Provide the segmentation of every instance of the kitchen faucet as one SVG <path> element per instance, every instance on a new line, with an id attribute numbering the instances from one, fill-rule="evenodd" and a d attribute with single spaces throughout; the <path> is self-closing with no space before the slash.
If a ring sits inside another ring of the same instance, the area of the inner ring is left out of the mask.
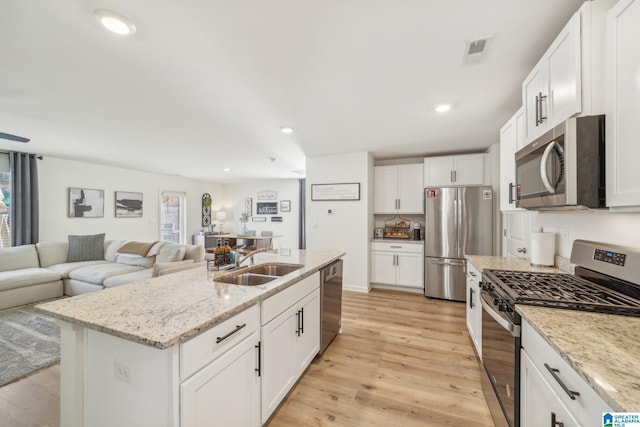
<path id="1" fill-rule="evenodd" d="M 238 268 L 242 262 L 243 262 L 248 258 L 250 258 L 250 265 L 254 265 L 254 255 L 258 253 L 265 252 L 267 252 L 268 248 L 260 248 L 262 249 L 257 249 L 248 253 L 248 254 L 242 257 L 238 257 L 238 251 L 236 251 L 235 264 L 235 268 Z M 239 249 L 245 248 L 243 247 L 245 246 L 238 248 Z"/>

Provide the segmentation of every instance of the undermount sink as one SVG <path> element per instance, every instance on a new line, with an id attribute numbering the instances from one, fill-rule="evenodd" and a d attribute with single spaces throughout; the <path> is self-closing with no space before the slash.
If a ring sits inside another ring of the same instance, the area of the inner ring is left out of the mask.
<path id="1" fill-rule="evenodd" d="M 260 265 L 243 268 L 241 272 L 235 272 L 215 278 L 215 281 L 225 283 L 248 286 L 261 285 L 272 281 L 278 278 L 286 275 L 303 267 L 303 265 L 278 263 L 266 263 Z"/>
<path id="2" fill-rule="evenodd" d="M 268 264 L 262 264 L 248 269 L 248 272 L 255 274 L 259 274 L 263 275 L 280 277 L 295 271 L 303 267 L 302 265 L 292 264 L 266 263 Z"/>
<path id="3" fill-rule="evenodd" d="M 220 282 L 232 284 L 248 286 L 252 286 L 259 285 L 267 283 L 276 279 L 277 277 L 273 276 L 269 276 L 249 273 L 244 273 L 240 274 L 237 274 L 219 277 L 214 280 Z"/>

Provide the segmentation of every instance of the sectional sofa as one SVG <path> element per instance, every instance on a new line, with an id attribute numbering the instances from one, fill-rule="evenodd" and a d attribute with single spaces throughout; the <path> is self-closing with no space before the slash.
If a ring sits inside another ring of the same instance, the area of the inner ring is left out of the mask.
<path id="1" fill-rule="evenodd" d="M 71 236 L 68 242 L 49 242 L 0 249 L 0 310 L 25 304 L 37 302 L 66 295 L 72 296 L 104 289 L 192 268 L 206 268 L 205 251 L 203 246 L 195 245 L 179 245 L 168 242 L 154 242 L 148 243 L 119 240 L 102 240 L 93 244 L 93 248 L 78 246 Z M 97 244 L 101 250 L 95 251 Z M 91 236 L 72 236 L 76 237 L 93 237 Z"/>

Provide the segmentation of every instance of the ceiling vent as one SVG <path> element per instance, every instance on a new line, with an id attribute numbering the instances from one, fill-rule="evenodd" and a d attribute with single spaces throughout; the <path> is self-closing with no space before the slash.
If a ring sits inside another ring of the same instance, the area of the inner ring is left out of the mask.
<path id="1" fill-rule="evenodd" d="M 482 62 L 486 56 L 486 52 L 492 38 L 491 36 L 470 41 L 467 43 L 465 51 L 464 60 L 464 64 L 477 64 Z"/>

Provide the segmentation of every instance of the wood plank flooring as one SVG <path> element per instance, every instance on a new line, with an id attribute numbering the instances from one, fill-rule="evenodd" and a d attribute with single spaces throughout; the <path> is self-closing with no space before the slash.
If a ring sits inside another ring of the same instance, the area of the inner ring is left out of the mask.
<path id="1" fill-rule="evenodd" d="M 306 426 L 450 426 L 455 427 L 478 426 L 493 426 L 480 386 L 480 371 L 466 330 L 464 304 L 426 299 L 422 295 L 374 289 L 370 294 L 345 292 L 343 300 L 343 334 L 338 336 L 322 357 L 313 362 L 307 371 L 269 422 L 269 427 Z M 54 365 L 26 378 L 0 388 L 0 425 L 12 427 L 59 427 L 59 365 Z"/>

